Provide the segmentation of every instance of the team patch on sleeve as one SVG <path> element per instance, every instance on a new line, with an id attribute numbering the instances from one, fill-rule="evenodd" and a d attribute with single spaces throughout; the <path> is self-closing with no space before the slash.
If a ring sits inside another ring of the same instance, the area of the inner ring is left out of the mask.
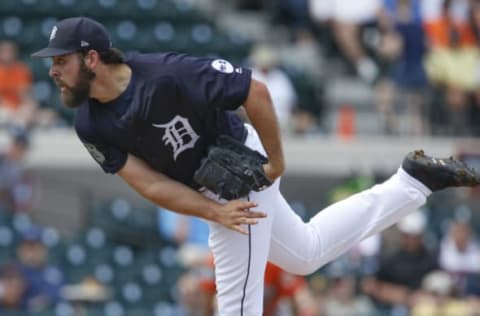
<path id="1" fill-rule="evenodd" d="M 223 73 L 227 73 L 228 74 L 233 73 L 234 69 L 233 65 L 229 62 L 225 60 L 221 59 L 217 59 L 213 61 L 212 60 L 211 66 L 216 70 Z"/>
<path id="2" fill-rule="evenodd" d="M 86 148 L 90 154 L 99 164 L 103 164 L 105 161 L 106 160 L 104 155 L 95 145 L 88 143 L 83 143 Z"/>

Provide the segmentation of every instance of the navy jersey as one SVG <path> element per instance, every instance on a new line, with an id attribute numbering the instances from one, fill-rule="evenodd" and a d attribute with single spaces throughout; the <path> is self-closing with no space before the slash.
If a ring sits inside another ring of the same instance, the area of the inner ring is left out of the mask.
<path id="1" fill-rule="evenodd" d="M 234 66 L 225 60 L 208 58 L 197 58 L 182 54 L 173 53 L 155 54 L 135 54 L 126 55 L 126 62 L 132 70 L 132 77 L 126 89 L 118 98 L 107 103 L 100 103 L 92 99 L 79 107 L 75 116 L 75 128 L 79 137 L 92 156 L 106 173 L 116 173 L 124 166 L 129 152 L 145 161 L 150 167 L 192 187 L 197 187 L 192 178 L 209 146 L 214 143 L 219 134 L 229 134 L 242 142 L 247 135 L 242 122 L 232 111 L 241 106 L 247 97 L 251 80 L 251 70 Z"/>

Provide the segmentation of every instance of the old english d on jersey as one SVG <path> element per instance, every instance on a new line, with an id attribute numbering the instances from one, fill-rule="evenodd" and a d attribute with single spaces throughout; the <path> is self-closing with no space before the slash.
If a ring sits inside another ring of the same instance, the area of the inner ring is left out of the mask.
<path id="1" fill-rule="evenodd" d="M 219 134 L 226 133 L 241 141 L 245 140 L 246 132 L 240 119 L 231 112 L 243 104 L 248 94 L 251 78 L 251 70 L 237 67 L 222 59 L 198 58 L 176 53 L 150 54 L 139 54 L 135 53 L 126 55 L 126 63 L 132 68 L 132 77 L 125 91 L 116 99 L 106 103 L 100 103 L 92 98 L 78 109 L 75 118 L 75 128 L 79 137 L 92 156 L 100 165 L 105 172 L 116 173 L 124 166 L 128 152 L 140 158 L 154 169 L 192 187 L 196 187 L 192 177 L 207 149 Z"/>

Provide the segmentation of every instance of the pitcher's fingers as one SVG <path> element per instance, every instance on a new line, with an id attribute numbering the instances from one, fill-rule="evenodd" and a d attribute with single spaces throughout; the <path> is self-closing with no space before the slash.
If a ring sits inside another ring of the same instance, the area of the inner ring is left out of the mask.
<path id="1" fill-rule="evenodd" d="M 241 201 L 241 204 L 239 204 L 239 208 L 242 209 L 248 209 L 253 208 L 258 206 L 259 205 L 255 202 L 251 201 Z"/>
<path id="2" fill-rule="evenodd" d="M 263 218 L 267 217 L 267 214 L 263 212 L 259 211 L 249 211 L 248 213 L 247 211 L 245 216 L 251 218 Z"/>
<path id="3" fill-rule="evenodd" d="M 258 224 L 258 220 L 257 219 L 247 218 L 245 219 L 244 220 L 244 224 L 247 224 L 254 225 Z"/>
<path id="4" fill-rule="evenodd" d="M 245 235 L 248 235 L 248 231 L 243 227 L 240 225 L 236 225 L 232 227 L 233 230 Z"/>
<path id="5" fill-rule="evenodd" d="M 258 224 L 259 220 L 255 218 L 251 218 L 244 216 L 243 216 L 235 219 L 233 224 L 231 225 L 253 225 Z"/>

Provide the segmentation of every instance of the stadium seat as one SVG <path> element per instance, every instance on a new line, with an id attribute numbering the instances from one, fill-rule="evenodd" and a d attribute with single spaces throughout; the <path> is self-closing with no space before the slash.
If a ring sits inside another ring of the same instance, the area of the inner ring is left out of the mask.
<path id="1" fill-rule="evenodd" d="M 4 16 L 12 13 L 12 9 L 13 11 L 21 1 L 13 0 L 2 0 L 4 1 L 0 1 L 0 13 Z"/>
<path id="2" fill-rule="evenodd" d="M 111 200 L 110 207 L 110 212 L 114 220 L 118 221 L 119 222 L 126 222 L 127 219 L 131 212 L 131 206 L 129 202 L 123 199 L 119 198 L 112 201 Z"/>
<path id="3" fill-rule="evenodd" d="M 138 308 L 130 308 L 126 310 L 125 316 L 151 316 L 151 311 L 145 308 L 141 307 L 136 307 Z"/>
<path id="4" fill-rule="evenodd" d="M 23 18 L 39 17 L 49 13 L 55 5 L 54 0 L 2 0 L 0 3 L 0 12 L 3 16 L 13 14 L 18 14 L 21 12 Z"/>
<path id="5" fill-rule="evenodd" d="M 21 21 L 18 28 L 18 32 L 13 38 L 19 47 L 20 47 L 21 51 L 25 56 L 25 60 L 30 59 L 30 54 L 39 49 L 43 47 L 47 44 L 50 34 L 52 28 L 56 21 L 56 19 L 52 18 L 47 18 L 45 19 L 25 19 Z M 10 17 L 11 20 L 9 26 L 10 27 L 6 27 L 7 22 L 3 22 L 3 29 L 6 30 L 9 28 L 11 33 L 16 26 L 15 17 Z"/>
<path id="6" fill-rule="evenodd" d="M 160 21 L 156 23 L 151 26 L 151 30 L 153 38 L 150 44 L 152 50 L 163 51 L 169 51 L 173 50 L 175 40 L 178 40 L 177 28 L 176 28 L 175 24 L 167 20 L 163 20 L 165 21 Z"/>
<path id="7" fill-rule="evenodd" d="M 134 307 L 138 307 L 142 305 L 143 301 L 143 290 L 140 284 L 134 281 L 124 283 L 121 287 L 121 299 L 127 307 L 131 308 Z"/>
<path id="8" fill-rule="evenodd" d="M 113 267 L 115 276 L 114 277 L 113 283 L 115 287 L 119 288 L 125 284 L 131 282 L 136 282 L 139 278 L 140 272 L 140 268 L 132 264 L 132 265 L 121 267 L 123 266 L 119 266 L 113 265 Z"/>
<path id="9" fill-rule="evenodd" d="M 102 306 L 98 307 L 89 307 L 85 312 L 85 316 L 105 316 L 104 307 Z"/>
<path id="10" fill-rule="evenodd" d="M 11 224 L 15 232 L 20 235 L 30 229 L 33 225 L 31 217 L 28 214 L 24 213 L 15 213 L 12 218 Z"/>
<path id="11" fill-rule="evenodd" d="M 121 302 L 117 301 L 111 301 L 109 302 L 108 302 L 104 305 L 103 314 L 105 316 L 125 316 L 125 307 Z"/>
<path id="12" fill-rule="evenodd" d="M 100 249 L 102 248 L 107 244 L 106 235 L 103 229 L 96 227 L 90 227 L 83 235 L 85 244 L 89 247 L 93 249 Z"/>
<path id="13" fill-rule="evenodd" d="M 67 282 L 72 283 L 77 283 L 83 280 L 84 277 L 88 275 L 92 275 L 94 271 L 93 267 L 88 265 L 87 260 L 87 253 L 85 247 L 79 244 L 74 243 L 67 246 L 65 250 L 65 262 L 64 267 L 66 271 Z"/>
<path id="14" fill-rule="evenodd" d="M 8 209 L 0 208 L 0 224 L 3 225 L 7 225 L 7 226 L 11 224 L 12 216 L 13 218 L 13 213 Z"/>
<path id="15" fill-rule="evenodd" d="M 168 300 L 170 296 L 170 288 L 164 283 L 165 271 L 159 265 L 152 263 L 147 263 L 142 267 L 140 280 L 141 279 L 142 288 L 144 289 L 144 300 L 148 306 L 152 306 L 157 303 L 164 300 Z"/>
<path id="16" fill-rule="evenodd" d="M 62 261 L 64 257 L 63 253 L 65 249 L 63 244 L 60 238 L 60 234 L 55 228 L 51 227 L 44 227 L 42 234 L 42 241 L 44 245 L 48 248 L 48 262 L 53 265 L 58 266 L 64 263 Z"/>
<path id="17" fill-rule="evenodd" d="M 108 285 L 112 284 L 115 278 L 115 271 L 112 265 L 111 265 L 107 263 L 101 263 L 94 267 L 94 276 L 101 282 Z"/>
<path id="18" fill-rule="evenodd" d="M 88 17 L 96 18 L 100 20 L 116 18 L 122 18 L 124 13 L 123 9 L 126 3 L 127 3 L 132 1 L 110 0 L 90 0 L 84 2 L 88 2 Z"/>
<path id="19" fill-rule="evenodd" d="M 13 40 L 20 36 L 23 29 L 23 24 L 24 24 L 20 16 L 14 15 L 8 15 L 3 18 L 1 22 L 0 29 L 0 33 L 2 37 L 2 38 L 9 39 Z"/>
<path id="20" fill-rule="evenodd" d="M 132 9 L 136 14 L 138 16 L 144 17 L 148 19 L 162 19 L 176 17 L 177 13 L 176 7 L 172 1 L 148 0 L 138 0 L 130 2 L 135 3 L 135 5 Z"/>
<path id="21" fill-rule="evenodd" d="M 6 263 L 10 260 L 15 257 L 15 249 L 17 238 L 15 233 L 10 227 L 6 225 L 2 225 L 0 228 L 0 266 Z"/>
<path id="22" fill-rule="evenodd" d="M 153 315 L 154 316 L 175 316 L 175 309 L 173 305 L 167 302 L 161 301 L 157 303 L 156 303 L 152 309 Z"/>
<path id="23" fill-rule="evenodd" d="M 115 272 L 115 276 L 114 281 L 116 287 L 119 288 L 128 283 L 137 281 L 140 275 L 141 271 L 141 266 L 136 264 L 133 251 L 129 247 L 122 245 L 118 245 L 113 248 L 112 253 L 112 257 L 113 267 Z"/>
<path id="24" fill-rule="evenodd" d="M 30 58 L 29 54 L 27 55 L 22 58 L 29 67 L 32 72 L 34 80 L 38 82 L 43 81 L 47 81 L 51 80 L 48 73 L 49 71 L 49 66 L 44 62 L 49 60 L 47 59 L 40 59 Z M 49 84 L 49 82 L 46 83 Z"/>
<path id="25" fill-rule="evenodd" d="M 88 12 L 87 9 L 90 1 L 80 0 L 54 0 L 54 2 L 50 9 L 48 13 L 57 17 L 62 18 L 68 17 L 72 16 L 83 15 Z"/>
<path id="26" fill-rule="evenodd" d="M 129 267 L 133 265 L 134 261 L 134 255 L 132 250 L 130 247 L 122 245 L 117 245 L 117 246 L 113 248 L 112 256 L 114 264 L 120 267 Z"/>
<path id="27" fill-rule="evenodd" d="M 54 92 L 53 87 L 50 82 L 45 80 L 40 80 L 42 81 L 35 81 L 32 88 L 33 91 L 33 95 L 40 105 L 43 107 L 47 104 L 48 104 Z"/>

